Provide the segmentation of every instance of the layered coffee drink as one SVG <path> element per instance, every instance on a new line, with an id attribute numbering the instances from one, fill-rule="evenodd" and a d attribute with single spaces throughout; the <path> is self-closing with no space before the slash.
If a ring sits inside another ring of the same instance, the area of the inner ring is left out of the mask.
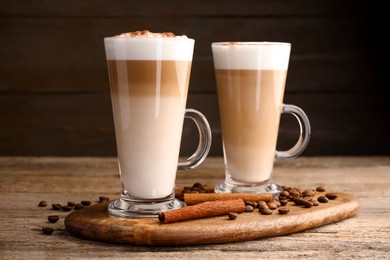
<path id="1" fill-rule="evenodd" d="M 283 89 L 286 76 L 286 70 L 216 70 L 216 79 L 218 83 L 218 93 L 219 107 L 221 111 L 221 124 L 223 136 L 223 143 L 227 161 L 228 159 L 227 169 L 232 178 L 244 182 L 261 182 L 267 180 L 270 176 L 272 171 L 280 118 L 282 97 L 281 92 L 276 89 Z"/>
<path id="2" fill-rule="evenodd" d="M 212 45 L 221 123 L 227 182 L 258 183 L 267 181 L 271 176 L 276 150 L 276 146 L 280 117 L 283 107 L 283 99 L 289 58 L 290 45 L 281 43 L 275 46 L 263 42 L 260 46 L 256 43 L 248 43 L 242 44 L 238 42 L 231 43 L 227 42 Z"/>
<path id="3" fill-rule="evenodd" d="M 109 73 L 118 157 L 123 193 L 135 198 L 151 199 L 168 197 L 174 188 L 187 96 L 190 75 L 194 41 L 184 36 L 176 36 L 172 33 L 152 33 L 147 30 L 123 34 L 113 37 L 105 38 L 106 55 Z"/>

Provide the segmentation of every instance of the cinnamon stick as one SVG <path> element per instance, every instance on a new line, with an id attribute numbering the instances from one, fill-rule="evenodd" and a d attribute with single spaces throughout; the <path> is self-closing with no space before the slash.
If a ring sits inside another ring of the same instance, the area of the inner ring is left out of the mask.
<path id="1" fill-rule="evenodd" d="M 158 217 L 161 223 L 168 223 L 187 220 L 193 219 L 197 219 L 207 217 L 217 216 L 226 214 L 230 212 L 240 213 L 245 210 L 245 202 L 241 199 L 236 199 L 232 200 L 221 200 L 209 201 L 190 206 L 172 210 L 161 212 Z"/>
<path id="2" fill-rule="evenodd" d="M 256 202 L 260 201 L 271 202 L 272 200 L 272 195 L 270 194 L 257 194 L 237 193 L 185 193 L 184 196 L 184 202 L 188 205 L 193 205 L 207 201 L 224 200 L 238 199 L 242 199 L 244 201 L 256 201 Z"/>

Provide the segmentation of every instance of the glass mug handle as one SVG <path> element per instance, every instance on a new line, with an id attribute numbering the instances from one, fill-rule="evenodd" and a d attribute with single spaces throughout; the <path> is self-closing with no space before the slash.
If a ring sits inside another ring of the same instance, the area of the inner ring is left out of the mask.
<path id="1" fill-rule="evenodd" d="M 296 157 L 302 153 L 308 144 L 310 138 L 311 132 L 311 128 L 309 120 L 307 116 L 304 111 L 300 108 L 296 106 L 292 105 L 283 104 L 283 108 L 282 113 L 288 113 L 293 115 L 298 121 L 300 128 L 300 135 L 298 140 L 296 144 L 290 149 L 286 151 L 276 151 L 275 159 L 288 159 Z"/>
<path id="2" fill-rule="evenodd" d="M 210 150 L 212 138 L 211 129 L 208 122 L 206 118 L 203 114 L 196 110 L 192 109 L 185 109 L 185 118 L 189 118 L 193 120 L 198 128 L 199 134 L 199 143 L 197 148 L 193 155 L 191 155 L 186 161 L 178 162 L 178 170 L 189 170 L 194 168 L 200 165 L 204 160 L 207 156 Z"/>

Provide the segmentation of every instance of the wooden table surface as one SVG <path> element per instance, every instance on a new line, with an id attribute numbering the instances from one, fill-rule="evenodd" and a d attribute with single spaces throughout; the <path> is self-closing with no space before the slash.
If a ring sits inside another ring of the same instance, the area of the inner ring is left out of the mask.
<path id="1" fill-rule="evenodd" d="M 390 157 L 302 157 L 287 161 L 276 161 L 274 172 L 274 181 L 282 185 L 312 188 L 322 185 L 330 190 L 350 193 L 358 196 L 362 209 L 353 217 L 340 222 L 301 232 L 283 236 L 236 243 L 178 247 L 153 247 L 111 244 L 87 240 L 75 237 L 64 229 L 63 219 L 69 213 L 54 211 L 49 206 L 53 203 L 79 202 L 83 200 L 97 201 L 101 195 L 114 199 L 120 194 L 120 182 L 115 158 L 104 158 L 0 157 L 0 259 L 49 259 L 82 258 L 171 258 L 183 259 L 188 258 L 264 258 L 289 259 L 390 259 Z M 176 186 L 191 186 L 194 182 L 208 183 L 217 183 L 224 179 L 223 159 L 218 157 L 206 159 L 205 163 L 197 169 L 185 172 L 178 172 Z M 47 222 L 47 215 L 60 214 L 60 221 L 54 224 Z M 56 228 L 52 235 L 44 235 L 40 229 L 47 226 Z M 36 206 L 43 200 L 48 201 L 49 207 L 44 208 Z"/>

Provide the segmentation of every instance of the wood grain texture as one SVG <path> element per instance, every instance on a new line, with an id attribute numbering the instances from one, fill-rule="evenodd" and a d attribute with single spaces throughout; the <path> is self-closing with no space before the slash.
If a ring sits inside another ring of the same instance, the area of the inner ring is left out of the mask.
<path id="1" fill-rule="evenodd" d="M 390 248 L 389 234 L 390 230 L 390 205 L 387 200 L 390 195 L 389 185 L 390 157 L 303 157 L 288 161 L 277 161 L 274 171 L 274 179 L 278 184 L 311 188 L 323 185 L 329 190 L 344 192 L 357 196 L 362 208 L 355 216 L 339 222 L 288 235 L 258 239 L 234 243 L 206 245 L 154 247 L 112 244 L 78 238 L 66 231 L 63 222 L 68 212 L 59 212 L 46 208 L 37 207 L 39 201 L 46 200 L 49 204 L 58 202 L 63 203 L 87 199 L 95 203 L 101 194 L 113 199 L 120 195 L 120 184 L 116 159 L 112 158 L 4 157 L 0 157 L 0 198 L 2 202 L 0 209 L 0 259 L 31 259 L 108 258 L 112 259 L 135 258 L 178 259 L 227 258 L 318 259 L 387 259 Z M 176 186 L 189 186 L 196 182 L 207 183 L 218 183 L 224 178 L 223 159 L 219 158 L 208 158 L 202 166 L 192 171 L 178 172 Z M 43 235 L 40 230 L 44 226 L 54 227 L 56 231 L 50 236 Z M 47 215 L 57 214 L 61 217 L 58 223 L 53 224 L 47 223 Z"/>

